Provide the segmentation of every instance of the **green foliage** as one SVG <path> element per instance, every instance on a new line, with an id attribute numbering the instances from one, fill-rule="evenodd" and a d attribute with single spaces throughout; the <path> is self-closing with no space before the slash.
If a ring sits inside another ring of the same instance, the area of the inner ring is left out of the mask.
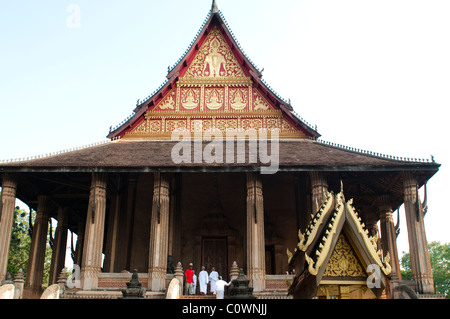
<path id="1" fill-rule="evenodd" d="M 400 263 L 401 269 L 401 276 L 403 280 L 412 280 L 412 274 L 410 258 L 410 254 L 405 252 L 403 252 L 403 257 L 402 255 Z"/>
<path id="2" fill-rule="evenodd" d="M 446 295 L 448 298 L 450 295 L 450 243 L 441 244 L 440 242 L 432 242 L 428 244 L 428 245 L 433 276 L 436 293 L 440 293 Z M 401 271 L 402 279 L 407 280 L 411 280 L 412 278 L 410 255 L 409 253 L 404 253 L 401 259 L 401 265 L 402 269 Z"/>
<path id="3" fill-rule="evenodd" d="M 22 210 L 18 207 L 16 207 L 14 213 L 14 219 L 12 228 L 12 232 L 10 246 L 10 250 L 8 260 L 7 270 L 13 277 L 21 268 L 25 275 L 27 270 L 28 262 L 28 257 L 30 249 L 31 243 L 31 239 L 28 232 L 29 225 L 28 218 L 28 213 L 24 210 Z"/>
<path id="4" fill-rule="evenodd" d="M 31 242 L 29 219 L 29 214 L 32 214 L 32 223 L 34 223 L 35 215 L 34 211 L 28 212 L 19 207 L 15 207 L 14 216 L 8 260 L 7 270 L 13 278 L 21 268 L 22 269 L 26 278 Z M 47 240 L 46 252 L 45 256 L 43 280 L 43 288 L 46 288 L 48 285 L 50 265 L 51 265 L 52 250 Z"/>

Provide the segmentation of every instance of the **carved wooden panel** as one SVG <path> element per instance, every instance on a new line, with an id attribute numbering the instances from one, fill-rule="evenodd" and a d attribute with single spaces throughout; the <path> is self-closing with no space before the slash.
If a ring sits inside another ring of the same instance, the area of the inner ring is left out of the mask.
<path id="1" fill-rule="evenodd" d="M 223 278 L 228 278 L 228 274 L 229 270 L 227 268 L 227 238 L 202 238 L 202 263 L 206 268 L 207 272 L 211 272 L 212 267 L 215 267 L 220 276 L 223 276 Z"/>

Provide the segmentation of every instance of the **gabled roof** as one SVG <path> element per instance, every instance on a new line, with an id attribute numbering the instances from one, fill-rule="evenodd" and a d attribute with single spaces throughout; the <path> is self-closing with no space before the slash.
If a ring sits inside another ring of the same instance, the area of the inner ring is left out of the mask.
<path id="1" fill-rule="evenodd" d="M 231 51 L 245 75 L 252 83 L 253 88 L 257 89 L 269 103 L 282 112 L 283 117 L 300 131 L 304 133 L 305 137 L 316 139 L 321 135 L 310 125 L 296 114 L 291 105 L 272 90 L 270 86 L 263 81 L 261 72 L 253 63 L 244 52 L 235 37 L 224 17 L 218 7 L 216 1 L 214 1 L 205 21 L 188 48 L 174 66 L 168 70 L 167 78 L 162 85 L 142 102 L 139 102 L 132 114 L 117 127 L 112 128 L 107 138 L 112 139 L 119 137 L 124 137 L 125 133 L 134 129 L 142 123 L 147 112 L 152 110 L 159 103 L 176 87 L 181 78 L 185 76 L 193 60 L 196 56 L 213 28 L 217 27 L 224 38 Z"/>
<path id="2" fill-rule="evenodd" d="M 321 281 L 341 234 L 345 233 L 346 237 L 352 242 L 357 253 L 364 268 L 358 275 L 365 273 L 367 278 L 368 276 L 365 270 L 370 265 L 380 268 L 380 286 L 374 288 L 374 293 L 379 296 L 382 290 L 385 286 L 385 277 L 389 276 L 391 272 L 391 268 L 389 264 L 390 256 L 382 256 L 381 251 L 377 249 L 377 236 L 371 237 L 364 224 L 352 205 L 354 200 L 345 201 L 343 190 L 339 194 L 335 195 L 328 192 L 326 198 L 319 211 L 312 219 L 309 225 L 306 229 L 305 233 L 299 232 L 299 242 L 294 254 L 288 252 L 289 258 L 289 269 L 296 269 L 296 276 L 289 290 L 289 293 L 305 298 L 309 298 L 313 297 Z"/>

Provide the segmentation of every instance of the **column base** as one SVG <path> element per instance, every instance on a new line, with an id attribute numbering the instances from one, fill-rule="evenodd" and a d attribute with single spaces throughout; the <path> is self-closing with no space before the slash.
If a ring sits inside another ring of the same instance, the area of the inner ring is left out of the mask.
<path id="1" fill-rule="evenodd" d="M 266 288 L 266 277 L 264 271 L 254 270 L 249 276 L 251 287 L 253 288 L 253 292 L 261 292 L 265 290 Z"/>
<path id="2" fill-rule="evenodd" d="M 149 271 L 148 278 L 148 285 L 149 289 L 153 292 L 162 292 L 166 290 L 166 272 L 158 271 Z"/>
<path id="3" fill-rule="evenodd" d="M 90 270 L 82 270 L 81 273 L 81 288 L 86 291 L 95 290 L 98 288 L 98 278 L 100 271 Z"/>
<path id="4" fill-rule="evenodd" d="M 22 295 L 22 299 L 40 299 L 41 296 L 43 292 L 43 289 L 40 287 L 27 287 L 29 288 L 24 288 Z"/>

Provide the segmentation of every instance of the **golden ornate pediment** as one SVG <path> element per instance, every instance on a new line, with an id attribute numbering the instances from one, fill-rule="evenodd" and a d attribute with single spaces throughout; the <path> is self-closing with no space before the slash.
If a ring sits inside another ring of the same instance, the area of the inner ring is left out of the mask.
<path id="1" fill-rule="evenodd" d="M 217 26 L 213 26 L 189 67 L 184 77 L 187 78 L 207 78 L 210 80 L 228 78 L 246 78 L 245 74 L 231 50 L 220 30 Z"/>
<path id="2" fill-rule="evenodd" d="M 338 239 L 337 243 L 329 261 L 325 270 L 323 276 L 330 277 L 368 277 L 362 266 L 359 260 L 355 254 L 351 246 L 342 232 Z"/>
<path id="3" fill-rule="evenodd" d="M 145 119 L 135 126 L 130 132 L 126 133 L 126 138 L 171 138 L 173 131 L 181 129 L 186 130 L 194 135 L 197 132 L 215 131 L 220 130 L 226 138 L 227 130 L 241 130 L 246 131 L 252 129 L 258 130 L 263 129 L 270 131 L 278 128 L 280 137 L 295 137 L 304 138 L 305 136 L 302 132 L 297 130 L 293 125 L 285 120 L 281 111 L 271 110 L 263 112 L 244 112 L 234 111 L 224 112 L 220 111 L 210 112 L 200 112 L 194 111 L 179 113 L 181 112 L 167 110 L 163 111 L 158 112 L 148 111 L 145 115 Z"/>
<path id="4" fill-rule="evenodd" d="M 133 124 L 125 134 L 124 138 L 171 138 L 172 133 L 176 130 L 182 129 L 194 134 L 197 128 L 204 132 L 211 130 L 219 130 L 226 134 L 226 129 L 239 130 L 257 130 L 278 131 L 280 138 L 305 138 L 306 134 L 287 118 L 253 82 L 251 78 L 247 76 L 218 26 L 213 25 L 187 67 L 185 73 L 181 75 L 175 85 L 158 98 L 157 102 L 144 113 L 144 118 Z"/>

